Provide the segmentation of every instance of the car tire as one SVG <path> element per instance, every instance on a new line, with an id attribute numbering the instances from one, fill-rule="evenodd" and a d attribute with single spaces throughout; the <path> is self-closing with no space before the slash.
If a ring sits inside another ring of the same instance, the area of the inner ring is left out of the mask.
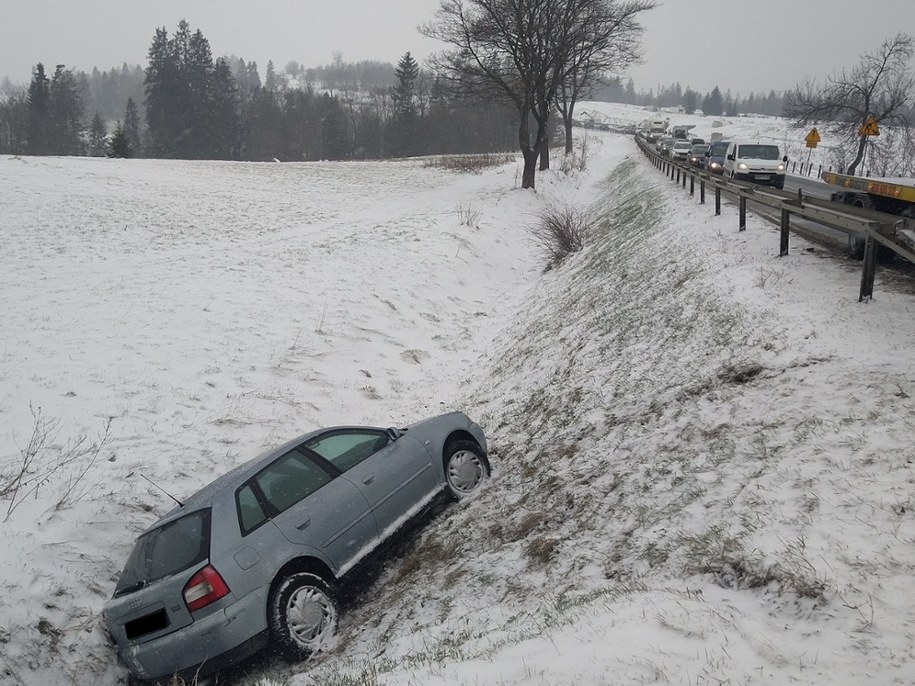
<path id="1" fill-rule="evenodd" d="M 486 457 L 481 449 L 475 442 L 467 440 L 458 440 L 447 445 L 444 455 L 444 468 L 447 487 L 451 497 L 457 500 L 469 497 L 477 493 L 488 476 L 490 471 Z"/>
<path id="2" fill-rule="evenodd" d="M 337 601 L 328 584 L 319 576 L 309 573 L 295 573 L 283 579 L 271 594 L 268 606 L 268 622 L 271 636 L 279 653 L 289 660 L 303 660 L 326 645 L 336 632 L 339 610 Z"/>
<path id="3" fill-rule="evenodd" d="M 782 181 L 777 181 L 774 185 L 776 189 L 781 190 L 785 189 L 784 188 L 784 180 L 780 180 Z"/>

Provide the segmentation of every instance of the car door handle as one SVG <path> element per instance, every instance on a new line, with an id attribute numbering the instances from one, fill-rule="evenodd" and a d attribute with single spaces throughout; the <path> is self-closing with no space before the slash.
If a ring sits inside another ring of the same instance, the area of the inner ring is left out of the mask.
<path id="1" fill-rule="evenodd" d="M 374 475 L 370 475 L 363 478 L 362 481 L 363 484 L 367 485 L 371 484 L 374 480 Z"/>
<path id="2" fill-rule="evenodd" d="M 311 519 L 309 518 L 295 525 L 298 530 L 303 530 L 307 528 L 311 523 Z"/>

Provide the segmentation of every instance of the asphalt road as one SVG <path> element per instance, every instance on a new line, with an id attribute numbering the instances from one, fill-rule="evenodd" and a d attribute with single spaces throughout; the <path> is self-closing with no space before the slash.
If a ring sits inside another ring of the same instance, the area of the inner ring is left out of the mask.
<path id="1" fill-rule="evenodd" d="M 784 189 L 796 193 L 800 187 L 802 194 L 825 199 L 828 199 L 833 191 L 833 187 L 815 178 L 811 178 L 787 174 Z"/>

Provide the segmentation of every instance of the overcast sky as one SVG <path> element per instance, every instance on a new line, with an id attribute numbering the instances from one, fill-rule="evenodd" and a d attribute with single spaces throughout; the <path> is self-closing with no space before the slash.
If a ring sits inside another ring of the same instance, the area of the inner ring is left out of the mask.
<path id="1" fill-rule="evenodd" d="M 394 62 L 408 50 L 421 59 L 441 46 L 419 35 L 417 25 L 432 19 L 440 0 L 222 0 L 218 1 L 137 0 L 0 0 L 0 77 L 9 76 L 14 82 L 28 82 L 33 65 L 41 60 L 50 72 L 57 63 L 89 71 L 94 65 L 105 71 L 124 62 L 146 66 L 146 53 L 156 27 L 164 26 L 171 34 L 182 17 L 207 37 L 216 56 L 233 54 L 258 63 L 262 78 L 268 60 L 272 59 L 279 71 L 292 59 L 308 67 L 329 63 L 337 50 L 346 62 L 367 59 Z M 639 91 L 676 82 L 704 93 L 716 85 L 740 93 L 788 89 L 807 76 L 820 77 L 856 63 L 863 52 L 876 49 L 883 40 L 899 31 L 915 32 L 915 0 L 668 0 L 644 16 L 644 63 L 631 71 Z"/>

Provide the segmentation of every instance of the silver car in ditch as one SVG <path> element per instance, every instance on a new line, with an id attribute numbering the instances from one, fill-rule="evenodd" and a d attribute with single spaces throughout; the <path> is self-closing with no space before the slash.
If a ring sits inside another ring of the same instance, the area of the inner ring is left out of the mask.
<path id="1" fill-rule="evenodd" d="M 288 658 L 301 659 L 320 648 L 335 631 L 338 612 L 337 595 L 349 570 L 442 496 L 460 499 L 476 493 L 489 473 L 486 439 L 480 427 L 461 412 L 450 412 L 400 429 L 346 426 L 316 430 L 278 447 L 216 479 L 159 520 L 139 537 L 103 613 L 107 628 L 116 643 L 118 657 L 134 677 L 147 681 L 167 681 L 174 675 L 184 678 L 205 676 L 240 661 L 270 643 Z"/>

